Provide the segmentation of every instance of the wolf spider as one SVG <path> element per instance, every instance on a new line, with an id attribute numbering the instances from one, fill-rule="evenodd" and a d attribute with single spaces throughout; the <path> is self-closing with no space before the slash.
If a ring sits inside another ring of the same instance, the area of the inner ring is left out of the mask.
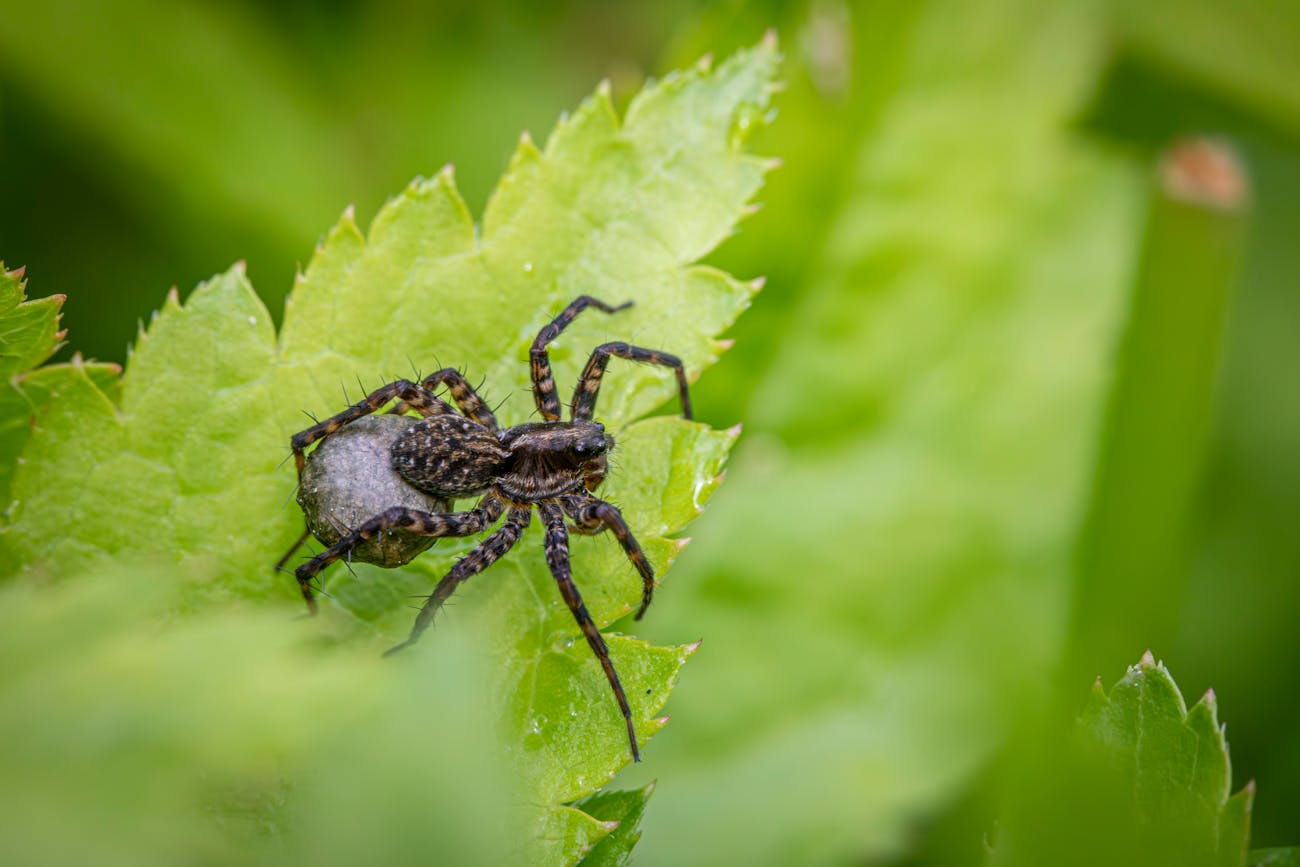
<path id="1" fill-rule="evenodd" d="M 641 577 L 643 592 L 636 618 L 641 619 L 653 599 L 654 570 L 617 508 L 593 495 L 604 479 L 613 438 L 593 417 L 602 376 L 611 357 L 666 366 L 675 372 L 684 418 L 692 418 L 685 367 L 677 356 L 620 342 L 603 343 L 594 349 L 579 380 L 570 405 L 571 421 L 563 421 L 546 347 L 587 307 L 614 314 L 632 304 L 612 305 L 581 295 L 538 332 L 530 351 L 534 401 L 543 420 L 502 429 L 493 413 L 458 371 L 444 368 L 417 383 L 404 379 L 382 386 L 351 407 L 292 436 L 291 444 L 301 482 L 309 463 L 306 448 L 397 400 L 390 412 L 410 423 L 386 441 L 387 462 L 403 483 L 445 505 L 438 512 L 392 505 L 348 530 L 322 531 L 323 522 L 300 495 L 310 526 L 298 544 L 313 532 L 328 546 L 294 571 L 309 611 L 317 610 L 311 581 L 329 565 L 393 534 L 427 538 L 467 536 L 484 531 L 505 515 L 503 524 L 451 567 L 422 606 L 407 640 L 388 650 L 390 654 L 414 644 L 459 585 L 506 554 L 521 537 L 536 507 L 546 528 L 544 543 L 547 563 L 562 596 L 606 675 L 624 719 L 634 761 L 641 760 L 631 710 L 605 643 L 570 575 L 569 532 L 592 534 L 610 530 Z M 475 509 L 448 513 L 453 499 L 480 497 Z M 434 393 L 445 385 L 460 414 Z M 403 559 L 370 561 L 394 566 L 427 548 L 429 541 Z M 405 416 L 413 410 L 421 419 Z"/>

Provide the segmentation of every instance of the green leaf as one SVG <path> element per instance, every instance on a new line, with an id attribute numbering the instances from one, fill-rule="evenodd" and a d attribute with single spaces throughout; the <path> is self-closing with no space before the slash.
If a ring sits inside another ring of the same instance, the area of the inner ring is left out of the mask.
<path id="1" fill-rule="evenodd" d="M 1246 863 L 1254 783 L 1231 795 L 1231 764 L 1212 689 L 1189 710 L 1168 669 L 1147 652 L 1107 694 L 1099 678 L 1070 738 L 1035 751 L 1031 743 L 1018 750 L 1026 770 L 1013 791 L 999 827 L 990 862 L 995 865 L 1131 863 L 1149 865 L 1204 865 L 1208 867 L 1241 867 Z"/>
<path id="2" fill-rule="evenodd" d="M 114 401 L 85 369 L 76 369 L 44 409 L 15 478 L 13 520 L 3 539 L 25 574 L 49 580 L 107 568 L 110 562 L 145 556 L 173 562 L 187 587 L 182 605 L 194 609 L 233 599 L 276 599 L 290 612 L 300 604 L 293 581 L 268 569 L 302 526 L 298 510 L 285 505 L 292 493 L 292 466 L 281 466 L 302 409 L 325 415 L 343 408 L 339 385 L 363 376 L 372 386 L 410 372 L 411 363 L 460 366 L 475 379 L 506 425 L 531 418 L 527 348 L 535 332 L 572 298 L 584 293 L 637 306 L 613 317 L 587 312 L 554 345 L 552 360 L 561 387 L 574 381 L 590 347 L 614 336 L 679 354 L 693 380 L 725 347 L 717 337 L 745 307 L 758 285 L 694 263 L 732 230 L 771 163 L 746 153 L 742 145 L 766 115 L 778 58 L 774 42 L 767 40 L 715 69 L 702 65 L 647 87 L 619 119 L 604 87 L 557 127 L 542 151 L 523 139 L 477 231 L 448 170 L 414 184 L 383 208 L 364 235 L 349 210 L 322 241 L 290 298 L 279 336 L 239 265 L 199 287 L 182 305 L 173 293 L 136 344 Z M 538 837 L 572 864 L 609 828 L 562 805 L 594 792 L 630 760 L 625 731 L 604 677 L 554 588 L 535 526 L 512 556 L 469 584 L 413 657 L 434 653 L 450 632 L 500 652 L 491 681 L 505 709 L 502 728 L 515 768 L 518 801 L 535 805 Z M 699 513 L 715 489 L 735 434 L 670 417 L 634 421 L 675 393 L 670 375 L 658 368 L 615 363 L 596 411 L 618 440 L 607 487 L 662 576 L 684 543 L 672 537 Z M 409 595 L 424 593 L 472 540 L 439 545 L 410 567 L 393 573 L 362 567 L 328 576 L 325 628 L 381 648 L 410 629 Z M 644 744 L 667 722 L 658 716 L 693 645 L 661 647 L 606 631 Z M 641 583 L 612 538 L 576 539 L 573 570 L 593 618 L 603 628 L 632 611 Z"/>
<path id="3" fill-rule="evenodd" d="M 1157 663 L 1148 651 L 1106 695 L 1098 683 L 1080 721 L 1082 730 L 1118 762 L 1131 789 L 1134 807 L 1154 850 L 1170 855 L 1184 846 L 1192 859 L 1200 853 L 1218 852 L 1225 864 L 1240 864 L 1248 842 L 1251 790 L 1245 790 L 1239 808 L 1247 819 L 1243 824 L 1229 808 L 1231 769 L 1224 733 L 1218 722 L 1215 694 L 1211 690 L 1188 711 L 1178 688 L 1163 663 Z"/>
<path id="4" fill-rule="evenodd" d="M 883 37 L 875 10 L 855 17 L 853 93 L 868 92 L 875 102 L 844 113 L 845 124 L 863 112 L 859 135 L 827 165 L 838 193 L 808 275 L 779 291 L 798 294 L 760 352 L 741 445 L 727 485 L 703 520 L 677 592 L 665 595 L 660 623 L 688 625 L 706 638 L 673 700 L 674 717 L 691 719 L 690 733 L 664 741 L 662 764 L 645 771 L 673 784 L 651 811 L 637 857 L 662 864 L 835 864 L 896 857 L 906 850 L 920 816 L 954 800 L 1009 734 L 1025 703 L 1039 695 L 1057 653 L 1080 504 L 1087 493 L 1097 425 L 1141 212 L 1143 186 L 1129 165 L 1071 131 L 1099 67 L 1097 21 L 1069 4 L 886 4 Z M 763 242 L 786 256 L 783 220 L 773 220 Z"/>
<path id="5" fill-rule="evenodd" d="M 629 862 L 632 850 L 640 838 L 640 822 L 655 787 L 653 783 L 638 790 L 632 791 L 602 792 L 583 800 L 580 805 L 588 814 L 607 822 L 618 822 L 617 829 L 604 838 L 581 862 L 582 867 L 621 867 Z"/>
<path id="6" fill-rule="evenodd" d="M 24 292 L 23 268 L 8 272 L 0 260 L 0 378 L 7 380 L 40 364 L 58 349 L 63 335 L 58 329 L 60 310 L 65 298 L 59 295 L 28 301 Z"/>
<path id="7" fill-rule="evenodd" d="M 494 756 L 490 710 L 475 682 L 484 675 L 482 654 L 462 642 L 443 642 L 439 651 L 400 667 L 385 664 L 365 647 L 321 647 L 308 623 L 289 624 L 277 611 L 251 606 L 230 610 L 214 606 L 189 618 L 167 616 L 179 602 L 172 569 L 121 566 L 46 588 L 14 583 L 0 589 L 0 692 L 7 712 L 0 716 L 0 799 L 0 862 L 18 864 L 344 864 L 410 862 L 413 853 L 434 853 L 452 863 L 504 864 L 522 841 L 511 813 L 510 773 Z"/>
<path id="8" fill-rule="evenodd" d="M 0 260 L 0 506 L 7 507 L 9 488 L 16 462 L 26 444 L 36 412 L 53 383 L 46 387 L 25 381 L 28 371 L 45 361 L 61 344 L 62 332 L 57 331 L 63 296 L 53 296 L 31 301 L 25 298 L 24 268 L 8 271 Z M 64 373 L 53 373 L 52 378 L 56 381 Z"/>

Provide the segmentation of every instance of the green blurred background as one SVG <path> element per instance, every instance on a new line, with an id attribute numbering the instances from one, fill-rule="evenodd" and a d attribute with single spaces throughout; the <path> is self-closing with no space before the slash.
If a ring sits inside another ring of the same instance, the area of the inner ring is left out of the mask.
<path id="1" fill-rule="evenodd" d="M 1236 785 L 1257 780 L 1254 845 L 1300 844 L 1300 653 L 1295 626 L 1300 607 L 1300 290 L 1300 9 L 1288 2 L 838 2 L 613 2 L 430 4 L 2 1 L 0 21 L 0 256 L 27 269 L 32 294 L 67 293 L 68 352 L 122 362 L 137 327 L 174 283 L 185 289 L 239 258 L 275 312 L 318 236 L 352 202 L 363 221 L 410 180 L 452 161 L 469 205 L 479 212 L 523 128 L 539 139 L 603 77 L 623 101 L 649 76 L 748 44 L 775 26 L 788 56 L 779 119 L 754 148 L 782 158 L 755 214 L 712 260 L 743 278 L 766 275 L 768 285 L 731 334 L 737 345 L 695 388 L 699 415 L 716 425 L 746 424 L 728 480 L 641 632 L 663 642 L 705 638 L 670 705 L 676 721 L 636 773 L 660 781 L 638 852 L 643 863 L 976 863 L 1017 738 L 1047 706 L 1081 707 L 1094 675 L 1113 680 L 1150 645 L 1191 697 L 1213 685 L 1229 728 Z M 1225 206 L 1179 202 L 1162 182 L 1160 155 L 1186 135 L 1208 135 L 1235 154 L 1250 191 Z"/>

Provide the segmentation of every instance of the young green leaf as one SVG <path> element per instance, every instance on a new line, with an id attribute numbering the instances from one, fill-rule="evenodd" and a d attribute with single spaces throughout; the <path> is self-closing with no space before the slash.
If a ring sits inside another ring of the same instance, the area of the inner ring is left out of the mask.
<path id="1" fill-rule="evenodd" d="M 173 293 L 136 344 L 114 401 L 85 370 L 77 370 L 41 410 L 14 483 L 13 519 L 5 540 L 23 571 L 54 579 L 132 557 L 171 558 L 190 587 L 186 605 L 200 607 L 224 598 L 273 598 L 297 606 L 293 581 L 268 569 L 302 526 L 298 510 L 290 507 L 292 467 L 282 465 L 291 433 L 305 426 L 299 410 L 330 415 L 345 404 L 338 387 L 362 377 L 372 386 L 411 373 L 410 364 L 461 366 L 508 425 L 530 419 L 527 347 L 537 330 L 567 302 L 582 293 L 637 306 L 615 316 L 585 313 L 553 344 L 552 359 L 560 385 L 574 381 L 590 347 L 615 336 L 682 356 L 692 380 L 725 348 L 717 337 L 745 307 L 757 285 L 693 263 L 731 232 L 770 164 L 742 150 L 767 113 L 779 54 L 770 39 L 713 69 L 704 64 L 645 88 L 620 120 L 603 87 L 555 130 L 543 150 L 523 138 L 477 232 L 448 170 L 412 186 L 384 207 L 364 235 L 350 212 L 325 236 L 288 302 L 279 336 L 239 265 L 198 288 L 183 305 Z M 474 630 L 477 643 L 501 650 L 495 673 L 521 802 L 538 805 L 538 837 L 559 842 L 560 862 L 575 863 L 610 828 L 563 805 L 603 786 L 631 757 L 610 689 L 553 586 L 534 528 L 510 557 L 468 585 L 413 657 L 422 655 L 448 631 Z M 634 421 L 675 392 L 670 374 L 648 366 L 620 365 L 607 376 L 596 412 L 618 440 L 606 493 L 621 507 L 661 576 L 684 543 L 673 538 L 708 502 L 735 434 L 675 418 Z M 338 569 L 325 580 L 327 624 L 336 634 L 359 633 L 383 648 L 410 628 L 409 595 L 424 593 L 470 542 L 440 544 L 406 570 Z M 606 633 L 644 743 L 667 722 L 658 716 L 693 645 L 661 647 Z M 595 621 L 603 628 L 628 613 L 640 598 L 640 582 L 611 538 L 576 539 L 573 571 Z"/>
<path id="2" fill-rule="evenodd" d="M 1178 688 L 1164 664 L 1156 662 L 1149 650 L 1106 695 L 1098 679 L 1079 724 L 1084 733 L 1120 765 L 1125 779 L 1130 784 L 1135 811 L 1155 849 L 1168 855 L 1184 847 L 1194 860 L 1201 853 L 1218 853 L 1222 864 L 1239 864 L 1244 859 L 1249 830 L 1249 809 L 1253 794 L 1253 785 L 1230 798 L 1231 768 L 1224 732 L 1217 719 L 1216 697 L 1211 689 L 1189 711 Z"/>
<path id="3" fill-rule="evenodd" d="M 1099 679 L 1068 743 L 1045 749 L 1013 791 L 989 861 L 994 865 L 1131 863 L 1149 865 L 1203 865 L 1207 867 L 1242 867 L 1246 862 L 1254 783 L 1231 795 L 1231 765 L 1213 690 L 1189 709 L 1168 670 L 1148 651 L 1107 694 Z"/>

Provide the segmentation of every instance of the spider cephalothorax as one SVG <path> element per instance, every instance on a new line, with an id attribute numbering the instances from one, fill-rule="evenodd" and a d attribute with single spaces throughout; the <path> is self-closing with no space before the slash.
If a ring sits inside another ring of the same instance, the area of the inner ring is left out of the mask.
<path id="1" fill-rule="evenodd" d="M 621 309 L 582 295 L 537 334 L 530 352 L 534 399 L 543 420 L 502 429 L 489 408 L 459 372 L 448 367 L 416 383 L 401 379 L 369 393 L 363 401 L 295 435 L 291 442 L 300 475 L 300 497 L 309 530 L 329 547 L 297 568 L 295 574 L 308 607 L 316 611 L 311 581 L 328 565 L 343 557 L 390 566 L 401 565 L 428 548 L 437 537 L 477 535 L 506 517 L 499 527 L 449 569 L 419 612 L 409 638 L 390 653 L 414 643 L 458 585 L 505 554 L 521 537 L 536 507 L 546 527 L 545 544 L 548 565 L 564 599 L 606 674 L 624 717 L 634 760 L 640 757 L 630 708 L 602 636 L 593 622 L 572 579 L 569 558 L 569 531 L 591 534 L 610 529 L 643 580 L 639 620 L 651 602 L 655 580 L 651 566 L 617 508 L 593 495 L 605 477 L 613 437 L 592 418 L 601 380 L 610 356 L 661 365 L 675 370 L 684 417 L 691 418 L 687 379 L 679 358 L 617 341 L 600 345 L 592 353 L 573 394 L 570 421 L 563 421 L 546 348 L 581 311 L 591 306 L 610 314 Z M 451 500 L 480 497 L 472 511 L 450 512 Z M 444 384 L 461 415 L 434 393 Z M 396 401 L 388 416 L 366 419 Z M 325 441 L 307 458 L 305 449 L 321 439 Z M 345 439 L 357 444 L 334 448 Z"/>

